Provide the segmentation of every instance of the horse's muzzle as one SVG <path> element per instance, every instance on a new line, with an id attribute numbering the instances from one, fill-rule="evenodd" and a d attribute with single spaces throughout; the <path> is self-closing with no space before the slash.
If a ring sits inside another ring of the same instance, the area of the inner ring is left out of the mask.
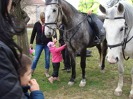
<path id="1" fill-rule="evenodd" d="M 119 58 L 117 57 L 114 58 L 113 56 L 111 57 L 107 56 L 107 58 L 106 56 L 107 60 L 110 64 L 114 64 L 118 62 L 119 60 Z"/>

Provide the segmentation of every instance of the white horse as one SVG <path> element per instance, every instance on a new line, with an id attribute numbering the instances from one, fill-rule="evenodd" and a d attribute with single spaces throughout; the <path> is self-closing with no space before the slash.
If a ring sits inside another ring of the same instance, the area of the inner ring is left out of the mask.
<path id="1" fill-rule="evenodd" d="M 132 58 L 133 58 L 133 6 L 125 2 L 121 2 L 110 8 L 106 8 L 101 5 L 99 7 L 102 12 L 106 15 L 106 20 L 105 18 L 104 24 L 103 26 L 106 32 L 106 37 L 108 46 L 107 61 L 112 64 L 116 63 L 118 64 L 119 78 L 118 84 L 116 89 L 115 90 L 114 94 L 118 96 L 120 96 L 122 93 L 123 81 L 123 77 L 124 69 L 123 64 L 124 58 L 126 61 L 129 57 Z M 129 94 L 130 99 L 133 99 L 133 68 L 131 71 L 132 84 L 131 87 L 130 96 Z"/>

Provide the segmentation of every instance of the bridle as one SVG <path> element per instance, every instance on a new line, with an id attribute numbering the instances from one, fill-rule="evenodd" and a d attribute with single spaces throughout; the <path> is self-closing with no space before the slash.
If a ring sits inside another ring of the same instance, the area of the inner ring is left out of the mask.
<path id="1" fill-rule="evenodd" d="M 125 37 L 124 37 L 123 41 L 117 44 L 111 45 L 107 44 L 107 48 L 108 47 L 111 49 L 117 47 L 122 46 L 122 50 L 123 56 L 125 60 L 127 60 L 131 57 L 127 57 L 126 59 L 124 52 L 125 47 L 126 49 L 126 45 L 133 37 L 133 36 L 129 39 L 128 39 L 131 28 L 129 31 L 127 23 L 125 21 L 125 27 L 123 27 Z M 116 17 L 113 19 L 126 19 L 123 17 Z M 109 19 L 111 18 L 107 18 L 105 19 Z M 127 32 L 127 30 L 128 30 L 128 31 Z"/>
<path id="2" fill-rule="evenodd" d="M 60 25 L 61 24 L 57 24 L 61 21 L 58 20 L 60 13 L 62 17 L 62 10 L 59 4 L 57 3 L 49 3 L 45 5 L 57 5 L 58 7 L 58 13 L 56 17 L 56 20 L 53 22 L 45 23 L 45 26 L 48 27 L 48 28 L 54 30 L 52 31 L 56 33 L 56 29 L 59 29 Z M 56 25 L 57 28 L 52 28 L 48 25 Z"/>

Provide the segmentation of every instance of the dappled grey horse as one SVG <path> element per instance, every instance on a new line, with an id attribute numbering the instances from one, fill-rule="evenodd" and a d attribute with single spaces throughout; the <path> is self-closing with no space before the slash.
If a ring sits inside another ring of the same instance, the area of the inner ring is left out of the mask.
<path id="1" fill-rule="evenodd" d="M 88 15 L 86 14 L 84 14 L 78 11 L 70 4 L 64 0 L 45 0 L 46 7 L 45 8 L 45 34 L 47 37 L 51 37 L 52 36 L 56 33 L 56 29 L 59 29 L 60 24 L 64 24 L 65 28 L 64 33 L 64 39 L 68 49 L 70 53 L 70 55 L 72 59 L 71 63 L 72 67 L 72 74 L 70 80 L 68 84 L 71 85 L 73 85 L 76 77 L 76 69 L 75 71 L 76 65 L 75 59 L 76 55 L 76 52 L 80 52 L 81 56 L 81 61 L 80 63 L 82 71 L 82 79 L 79 85 L 80 86 L 85 86 L 86 82 L 85 74 L 86 62 L 86 51 L 87 47 L 91 47 L 96 46 L 98 49 L 100 56 L 100 62 L 101 70 L 104 70 L 105 65 L 104 63 L 106 52 L 106 43 L 105 39 L 104 42 L 100 44 L 98 44 L 94 43 L 95 36 L 95 32 L 96 32 L 100 31 L 102 27 L 102 22 L 96 17 L 98 16 L 92 15 L 93 16 L 88 19 Z M 97 27 L 95 26 L 95 22 L 94 22 L 91 20 L 95 17 L 99 22 L 101 22 L 101 26 Z M 88 21 L 89 19 L 89 23 Z"/>
<path id="2" fill-rule="evenodd" d="M 105 19 L 103 27 L 105 28 L 106 32 L 106 37 L 108 49 L 107 60 L 108 62 L 113 64 L 116 63 L 118 64 L 119 78 L 118 84 L 116 89 L 115 90 L 114 94 L 118 96 L 120 96 L 122 94 L 123 80 L 123 76 L 124 70 L 123 63 L 124 59 L 127 60 L 128 60 L 129 56 L 131 58 L 133 58 L 133 6 L 125 2 L 121 2 L 112 7 L 107 9 L 102 6 L 100 6 L 100 10 L 106 15 L 106 19 Z M 132 80 L 131 89 L 129 97 L 131 99 L 133 99 L 133 69 L 131 69 L 131 76 Z"/>

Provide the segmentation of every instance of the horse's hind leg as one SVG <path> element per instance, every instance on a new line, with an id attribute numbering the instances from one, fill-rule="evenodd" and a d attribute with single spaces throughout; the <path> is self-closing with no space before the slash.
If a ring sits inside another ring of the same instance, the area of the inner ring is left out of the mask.
<path id="1" fill-rule="evenodd" d="M 131 91 L 130 92 L 129 99 L 133 99 L 133 69 L 132 67 L 131 74 L 132 83 L 131 86 Z"/>
<path id="2" fill-rule="evenodd" d="M 105 59 L 107 51 L 107 43 L 105 39 L 101 45 L 97 45 L 96 47 L 97 47 L 100 57 L 100 63 L 101 71 L 104 72 L 105 64 Z"/>
<path id="3" fill-rule="evenodd" d="M 79 54 L 81 54 L 81 59 L 80 64 L 82 71 L 82 79 L 79 85 L 80 87 L 84 87 L 86 84 L 85 74 L 86 62 L 86 49 L 82 50 L 83 51 Z"/>

